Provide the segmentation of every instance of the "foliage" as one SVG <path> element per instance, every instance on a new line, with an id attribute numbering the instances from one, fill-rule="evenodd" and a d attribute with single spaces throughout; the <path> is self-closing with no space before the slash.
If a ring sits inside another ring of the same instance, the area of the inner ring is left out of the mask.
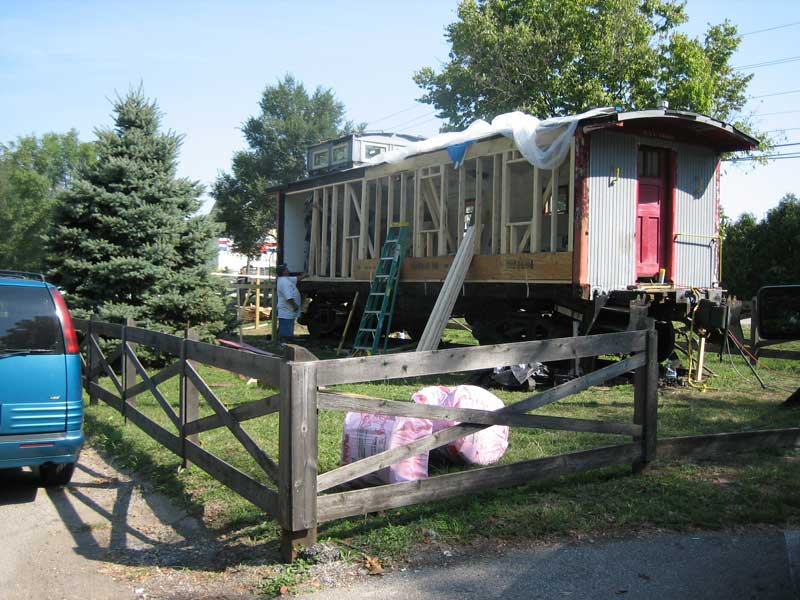
<path id="1" fill-rule="evenodd" d="M 156 103 L 147 100 L 140 89 L 117 98 L 113 105 L 114 128 L 98 130 L 96 144 L 98 160 L 84 171 L 58 199 L 55 209 L 55 225 L 48 240 L 51 279 L 67 291 L 69 303 L 81 313 L 98 312 L 102 318 L 116 320 L 129 316 L 145 327 L 174 331 L 190 326 L 213 332 L 221 329 L 224 310 L 219 284 L 209 275 L 216 251 L 217 227 L 209 218 L 197 214 L 202 187 L 196 182 L 176 176 L 177 157 L 182 138 L 174 132 L 159 132 L 161 116 Z"/>
<path id="2" fill-rule="evenodd" d="M 352 123 L 344 122 L 345 106 L 337 100 L 332 90 L 319 87 L 311 94 L 292 76 L 287 74 L 282 81 L 266 87 L 259 103 L 261 113 L 248 119 L 241 128 L 249 149 L 235 153 L 233 158 L 232 173 L 221 173 L 211 189 L 216 202 L 215 210 L 219 220 L 225 224 L 225 233 L 234 239 L 234 249 L 249 256 L 257 255 L 269 229 L 276 227 L 277 205 L 265 194 L 268 188 L 307 177 L 305 154 L 308 146 L 351 132 L 354 128 Z"/>
<path id="3" fill-rule="evenodd" d="M 507 111 L 522 110 L 543 118 L 578 113 L 599 106 L 616 106 L 632 110 L 655 107 L 659 99 L 667 99 L 672 108 L 696 111 L 729 121 L 746 102 L 746 88 L 752 76 L 738 71 L 728 64 L 740 41 L 736 27 L 727 22 L 709 27 L 702 41 L 676 31 L 687 19 L 683 3 L 676 0 L 566 0 L 555 2 L 544 0 L 462 0 L 458 10 L 458 20 L 447 27 L 447 37 L 451 44 L 449 60 L 439 72 L 428 66 L 415 73 L 415 81 L 425 92 L 420 100 L 435 106 L 451 128 L 462 128 L 478 117 L 486 119 Z"/>
<path id="4" fill-rule="evenodd" d="M 750 213 L 743 214 L 733 223 L 726 227 L 723 243 L 723 278 L 725 286 L 733 293 L 744 299 L 752 298 L 759 288 L 764 285 L 797 284 L 800 280 L 800 201 L 795 194 L 786 194 L 777 206 L 769 210 L 760 222 Z"/>
<path id="5" fill-rule="evenodd" d="M 78 172 L 93 162 L 95 157 L 93 144 L 79 141 L 77 131 L 72 130 L 67 133 L 47 133 L 40 138 L 32 135 L 18 137 L 16 141 L 0 145 L 0 229 L 3 233 L 0 243 L 0 268 L 33 271 L 43 271 L 45 264 L 44 237 L 51 226 L 53 206 L 57 193 L 68 187 Z"/>

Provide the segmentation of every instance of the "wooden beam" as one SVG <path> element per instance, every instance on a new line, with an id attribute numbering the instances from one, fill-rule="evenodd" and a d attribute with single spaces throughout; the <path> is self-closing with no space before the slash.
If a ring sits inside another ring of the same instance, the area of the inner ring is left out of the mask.
<path id="1" fill-rule="evenodd" d="M 423 241 L 421 232 L 422 228 L 423 218 L 422 191 L 419 171 L 416 171 L 414 179 L 413 210 L 413 220 L 414 222 L 412 234 L 413 244 L 413 257 L 423 257 L 422 246 Z"/>
<path id="2" fill-rule="evenodd" d="M 541 170 L 534 166 L 533 181 L 532 215 L 531 222 L 531 253 L 541 252 L 542 240 L 542 229 L 544 217 L 542 192 L 541 183 Z"/>
<path id="3" fill-rule="evenodd" d="M 559 171 L 558 166 L 552 170 L 551 189 L 551 200 L 550 204 L 551 208 L 550 233 L 550 252 L 557 252 L 558 248 L 557 231 L 558 233 L 558 191 Z"/>
<path id="4" fill-rule="evenodd" d="M 502 172 L 501 196 L 500 209 L 500 254 L 508 254 L 508 233 L 510 190 L 510 169 L 508 165 L 508 160 L 507 153 L 503 153 L 502 158 Z"/>
<path id="5" fill-rule="evenodd" d="M 634 424 L 610 422 L 595 420 L 524 414 L 507 412 L 454 408 L 421 404 L 405 401 L 386 400 L 381 398 L 363 397 L 328 391 L 320 391 L 318 395 L 318 408 L 323 409 L 385 415 L 421 418 L 433 420 L 458 421 L 467 424 L 492 426 L 497 425 L 622 435 L 630 436 L 642 434 L 642 427 Z"/>
<path id="6" fill-rule="evenodd" d="M 474 217 L 473 222 L 476 228 L 475 254 L 480 254 L 482 250 L 483 228 L 483 173 L 483 163 L 480 156 L 475 159 L 476 170 L 475 179 L 475 198 L 473 212 Z"/>
<path id="7" fill-rule="evenodd" d="M 500 251 L 501 208 L 502 186 L 502 157 L 497 153 L 493 158 L 492 190 L 491 235 L 491 255 L 497 255 Z"/>
<path id="8" fill-rule="evenodd" d="M 229 410 L 229 412 L 233 418 L 240 422 L 267 415 L 278 411 L 279 407 L 279 395 L 275 394 L 245 404 L 239 405 Z M 218 428 L 225 424 L 218 415 L 214 414 L 186 423 L 185 430 L 187 435 L 195 434 Z"/>
<path id="9" fill-rule="evenodd" d="M 371 258 L 378 258 L 382 244 L 382 233 L 383 229 L 381 225 L 383 217 L 383 190 L 382 179 L 375 179 L 375 198 L 374 221 L 373 248 L 371 251 Z"/>
<path id="10" fill-rule="evenodd" d="M 408 173 L 404 171 L 400 173 L 400 192 L 399 215 L 399 220 L 402 224 L 407 222 L 407 185 Z"/>
<path id="11" fill-rule="evenodd" d="M 456 238 L 457 246 L 460 246 L 464 233 L 466 213 L 466 174 L 465 161 L 463 161 L 458 170 L 458 193 L 456 233 Z"/>
<path id="12" fill-rule="evenodd" d="M 439 229 L 437 249 L 438 256 L 444 256 L 448 254 L 448 241 L 451 241 L 450 237 L 447 206 L 448 190 L 448 176 L 447 171 L 449 167 L 446 163 L 440 166 L 440 183 L 439 206 Z"/>
<path id="13" fill-rule="evenodd" d="M 180 355 L 183 338 L 174 335 L 158 332 L 136 327 L 126 327 L 126 334 L 128 343 L 138 343 L 142 345 L 151 347 L 176 356 Z"/>
<path id="14" fill-rule="evenodd" d="M 568 217 L 567 221 L 568 237 L 568 242 L 567 251 L 573 251 L 574 242 L 575 194 L 575 171 L 576 167 L 575 140 L 574 135 L 570 142 L 569 165 L 569 181 L 568 204 Z"/>
<path id="15" fill-rule="evenodd" d="M 362 182 L 362 191 L 360 204 L 361 206 L 359 213 L 360 228 L 359 235 L 358 257 L 362 260 L 367 258 L 368 240 L 368 217 L 369 213 L 368 198 L 368 184 L 366 178 Z"/>
<path id="16" fill-rule="evenodd" d="M 634 444 L 626 444 L 564 454 L 505 465 L 486 467 L 431 477 L 416 481 L 393 484 L 320 496 L 318 500 L 318 521 L 321 522 L 424 502 L 437 500 L 525 483 L 547 477 L 558 477 L 595 468 L 627 464 L 638 454 L 638 447 Z"/>
<path id="17" fill-rule="evenodd" d="M 343 217 L 342 240 L 341 267 L 341 276 L 345 278 L 350 276 L 349 262 L 350 242 L 348 238 L 350 234 L 351 199 L 353 192 L 349 183 L 345 183 L 343 198 Z"/>
<path id="18" fill-rule="evenodd" d="M 536 361 L 547 362 L 558 360 L 570 360 L 583 357 L 643 351 L 645 344 L 645 331 L 636 331 L 584 336 L 573 338 L 560 338 L 495 345 L 457 348 L 427 352 L 324 360 L 317 365 L 317 375 L 321 386 L 457 372 L 462 372 Z"/>
<path id="19" fill-rule="evenodd" d="M 395 188 L 394 181 L 394 176 L 391 175 L 387 177 L 387 193 L 386 216 L 386 229 L 385 229 L 387 237 L 392 224 L 394 221 Z"/>
<path id="20" fill-rule="evenodd" d="M 339 185 L 334 185 L 332 189 L 331 210 L 331 225 L 330 260 L 329 277 L 336 278 L 338 252 L 337 254 L 338 242 L 338 228 L 339 218 L 338 214 L 339 198 Z"/>
<path id="21" fill-rule="evenodd" d="M 318 275 L 322 276 L 326 276 L 328 271 L 328 242 L 330 234 L 329 217 L 330 212 L 329 203 L 329 188 L 325 187 L 322 191 L 322 212 L 321 229 L 320 266 Z"/>
<path id="22" fill-rule="evenodd" d="M 263 381 L 270 385 L 277 386 L 279 379 L 280 358 L 241 351 L 235 349 L 218 346 L 202 342 L 188 340 L 186 344 L 187 359 L 192 360 Z"/>
<path id="23" fill-rule="evenodd" d="M 308 265 L 309 265 L 310 274 L 316 275 L 318 271 L 318 262 L 320 227 L 320 211 L 318 205 L 318 191 L 314 190 L 312 198 L 312 220 L 310 241 Z"/>
<path id="24" fill-rule="evenodd" d="M 128 345 L 126 354 L 131 361 L 135 369 L 139 374 L 143 381 L 148 387 L 150 392 L 164 411 L 170 420 L 179 431 L 181 428 L 181 423 L 178 415 L 170 404 L 150 378 L 146 370 L 130 347 Z"/>

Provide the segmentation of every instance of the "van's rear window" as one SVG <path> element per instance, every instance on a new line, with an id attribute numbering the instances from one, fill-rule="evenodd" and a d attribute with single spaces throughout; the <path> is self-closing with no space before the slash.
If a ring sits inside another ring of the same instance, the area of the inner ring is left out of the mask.
<path id="1" fill-rule="evenodd" d="M 41 353 L 64 353 L 64 347 L 61 329 L 55 310 L 55 305 L 47 288 L 0 285 L 0 354 L 14 352 L 35 351 Z"/>

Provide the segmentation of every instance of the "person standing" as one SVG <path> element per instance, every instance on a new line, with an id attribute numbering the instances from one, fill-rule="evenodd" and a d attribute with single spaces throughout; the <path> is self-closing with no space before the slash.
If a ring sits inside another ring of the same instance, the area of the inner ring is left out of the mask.
<path id="1" fill-rule="evenodd" d="M 295 321 L 300 313 L 301 297 L 297 287 L 297 283 L 303 276 L 294 276 L 289 272 L 288 267 L 284 262 L 277 266 L 278 322 L 279 320 L 278 337 L 280 342 L 292 341 L 294 334 L 294 327 Z"/>

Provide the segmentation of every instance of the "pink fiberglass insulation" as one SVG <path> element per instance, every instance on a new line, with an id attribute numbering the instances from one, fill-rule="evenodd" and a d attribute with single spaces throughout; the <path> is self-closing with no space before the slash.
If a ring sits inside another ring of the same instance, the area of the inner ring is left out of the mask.
<path id="1" fill-rule="evenodd" d="M 483 465 L 495 464 L 503 456 L 508 446 L 509 428 L 505 426 L 493 426 L 452 442 L 438 450 L 449 462 Z M 498 410 L 504 407 L 504 403 L 496 396 L 484 389 L 476 386 L 462 385 L 454 387 L 436 386 L 427 387 L 414 394 L 412 398 L 416 403 L 455 408 L 490 410 Z M 432 429 L 433 433 L 459 423 L 456 421 L 434 420 Z"/>
<path id="2" fill-rule="evenodd" d="M 341 464 L 345 465 L 390 449 L 401 446 L 431 434 L 432 430 L 432 422 L 427 419 L 378 415 L 351 412 L 346 415 L 343 435 Z M 362 484 L 394 483 L 422 479 L 428 477 L 428 453 L 425 452 L 408 458 L 360 479 Z"/>

